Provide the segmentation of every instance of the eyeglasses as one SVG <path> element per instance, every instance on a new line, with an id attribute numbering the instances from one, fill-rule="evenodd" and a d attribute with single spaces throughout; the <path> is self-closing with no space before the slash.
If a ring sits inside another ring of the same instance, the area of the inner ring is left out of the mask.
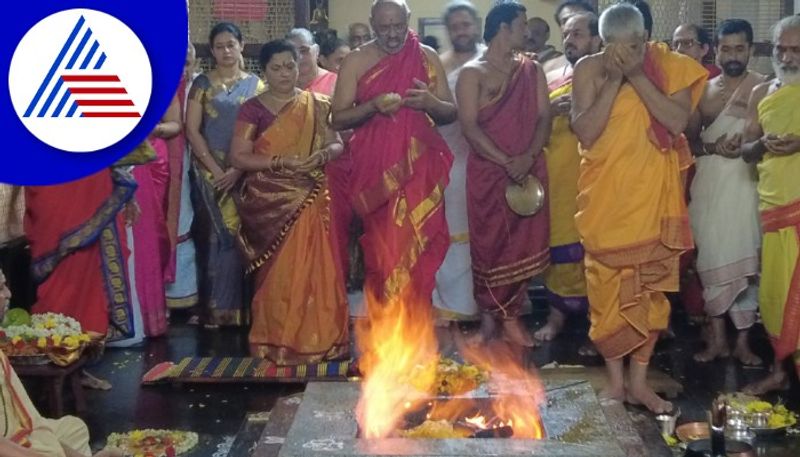
<path id="1" fill-rule="evenodd" d="M 693 39 L 683 39 L 681 40 L 673 40 L 672 45 L 672 49 L 687 48 L 691 48 L 699 44 L 697 40 Z"/>

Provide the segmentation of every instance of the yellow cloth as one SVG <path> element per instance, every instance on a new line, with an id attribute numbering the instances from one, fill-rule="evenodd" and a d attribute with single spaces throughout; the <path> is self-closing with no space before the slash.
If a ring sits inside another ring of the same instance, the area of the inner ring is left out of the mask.
<path id="1" fill-rule="evenodd" d="M 545 152 L 549 181 L 548 191 L 550 215 L 550 248 L 580 243 L 580 237 L 575 224 L 575 216 L 577 212 L 578 177 L 581 158 L 579 152 L 578 139 L 571 129 L 568 116 L 558 116 L 553 119 L 551 138 Z M 544 275 L 545 286 L 550 291 L 560 297 L 586 297 L 586 287 L 583 261 L 571 263 L 551 263 Z M 572 92 L 572 83 L 568 82 L 550 92 L 550 100 Z"/>
<path id="2" fill-rule="evenodd" d="M 38 412 L 30 399 L 4 353 L 0 350 L 0 395 L 2 395 L 3 414 L 9 423 L 4 437 L 32 450 L 44 457 L 65 457 L 64 445 L 87 456 L 91 454 L 89 443 L 89 433 L 86 424 L 77 417 L 67 416 L 57 420 L 43 418 Z"/>
<path id="3" fill-rule="evenodd" d="M 776 231 L 765 231 L 762 249 L 762 271 L 760 289 L 760 309 L 764 325 L 769 335 L 774 338 L 789 335 L 781 335 L 785 319 L 800 319 L 800 309 L 786 309 L 788 297 L 800 250 L 796 226 L 787 226 Z M 781 209 L 800 204 L 800 153 L 780 157 L 767 153 L 762 161 L 758 164 L 759 180 L 758 188 L 762 213 Z M 759 122 L 764 132 L 770 134 L 790 134 L 800 135 L 800 112 L 797 108 L 800 104 L 800 85 L 783 86 L 763 99 L 758 106 Z M 794 349 L 800 348 L 799 340 Z"/>
<path id="4" fill-rule="evenodd" d="M 605 358 L 612 359 L 626 356 L 645 343 L 651 331 L 666 328 L 670 307 L 662 292 L 678 290 L 678 259 L 680 254 L 692 246 L 681 176 L 682 169 L 688 166 L 676 148 L 663 151 L 651 141 L 648 135 L 651 121 L 648 110 L 632 86 L 626 83 L 621 88 L 614 102 L 606 128 L 591 148 L 581 150 L 582 159 L 579 178 L 576 223 L 586 251 L 587 285 L 591 311 L 590 336 Z M 698 104 L 708 72 L 692 59 L 669 51 L 666 45 L 650 43 L 647 48 L 663 78 L 663 92 L 672 95 L 684 89 L 691 89 L 692 109 Z"/>
<path id="5" fill-rule="evenodd" d="M 348 338 L 348 305 L 343 283 L 340 278 L 329 231 L 330 214 L 328 190 L 326 184 L 301 210 L 295 221 L 288 221 L 281 231 L 287 234 L 269 261 L 256 270 L 256 290 L 252 305 L 252 325 L 249 337 L 252 354 L 266 357 L 280 364 L 310 363 L 339 358 L 349 353 Z M 331 104 L 327 98 L 318 100 L 309 92 L 303 92 L 293 105 L 285 107 L 273 122 L 255 142 L 255 153 L 271 156 L 296 156 L 304 160 L 310 153 L 324 148 L 326 122 Z M 259 196 L 268 205 L 270 195 Z M 250 224 L 251 217 L 244 217 L 243 221 Z"/>

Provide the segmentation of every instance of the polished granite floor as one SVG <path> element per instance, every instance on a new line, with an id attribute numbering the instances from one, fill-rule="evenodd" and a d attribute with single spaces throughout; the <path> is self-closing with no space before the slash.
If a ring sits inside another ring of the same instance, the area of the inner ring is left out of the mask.
<path id="1" fill-rule="evenodd" d="M 141 376 L 156 363 L 168 360 L 175 361 L 187 356 L 240 356 L 246 354 L 246 331 L 233 329 L 210 329 L 184 324 L 173 324 L 168 336 L 148 341 L 140 347 L 124 349 L 108 349 L 101 363 L 91 368 L 93 373 L 110 381 L 114 385 L 111 391 L 92 391 L 88 393 L 89 411 L 85 418 L 91 430 L 93 447 L 102 447 L 108 434 L 138 428 L 165 428 L 194 430 L 200 434 L 201 444 L 192 455 L 205 457 L 248 456 L 264 424 L 258 414 L 270 410 L 279 397 L 303 391 L 302 385 L 165 385 L 142 387 L 140 383 Z M 653 363 L 685 385 L 685 391 L 676 401 L 682 412 L 681 422 L 705 419 L 705 411 L 716 393 L 735 391 L 747 383 L 764 375 L 765 369 L 744 368 L 732 359 L 720 360 L 707 364 L 697 364 L 691 357 L 702 345 L 697 327 L 690 326 L 678 308 L 673 316 L 674 339 L 659 342 Z M 542 345 L 531 353 L 532 361 L 538 366 L 554 361 L 563 364 L 600 365 L 602 361 L 598 358 L 578 356 L 577 349 L 581 344 L 588 324 L 582 318 L 568 321 L 567 330 L 555 341 Z M 762 455 L 785 457 L 800 455 L 800 436 L 778 438 L 770 442 Z M 800 387 L 794 378 L 791 389 L 780 394 L 791 410 L 800 411 Z M 752 335 L 752 341 L 757 353 L 767 360 L 770 356 L 769 343 L 759 327 Z M 534 329 L 542 324 L 547 312 L 539 300 L 535 300 L 534 312 L 528 320 Z M 773 395 L 768 399 L 777 400 L 779 395 Z"/>

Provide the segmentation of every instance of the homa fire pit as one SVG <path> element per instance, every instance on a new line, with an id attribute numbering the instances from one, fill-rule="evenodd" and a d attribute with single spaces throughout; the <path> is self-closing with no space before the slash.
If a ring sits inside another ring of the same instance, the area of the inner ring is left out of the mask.
<path id="1" fill-rule="evenodd" d="M 444 439 L 395 437 L 371 439 L 361 438 L 354 411 L 360 395 L 360 384 L 356 382 L 313 382 L 308 384 L 293 421 L 279 452 L 279 457 L 390 456 L 516 456 L 522 455 L 623 457 L 627 455 L 620 443 L 640 440 L 629 423 L 620 427 L 620 421 L 628 422 L 627 414 L 615 415 L 613 428 L 606 417 L 607 413 L 598 401 L 589 383 L 582 380 L 550 382 L 544 379 L 547 402 L 539 408 L 544 437 L 540 439 L 517 439 L 496 437 L 508 435 L 509 423 L 495 427 L 495 432 L 471 433 L 478 436 L 493 436 L 489 438 L 450 438 Z M 489 403 L 494 394 L 482 388 L 463 396 L 472 398 L 476 404 Z M 629 436 L 620 436 L 621 431 L 628 430 Z"/>

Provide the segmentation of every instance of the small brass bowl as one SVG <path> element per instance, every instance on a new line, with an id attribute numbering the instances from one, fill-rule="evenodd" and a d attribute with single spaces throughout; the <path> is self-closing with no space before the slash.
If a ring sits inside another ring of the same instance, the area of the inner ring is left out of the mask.
<path id="1" fill-rule="evenodd" d="M 682 442 L 687 443 L 698 440 L 710 438 L 710 429 L 707 422 L 690 422 L 681 425 L 676 428 L 675 433 L 676 435 Z"/>

